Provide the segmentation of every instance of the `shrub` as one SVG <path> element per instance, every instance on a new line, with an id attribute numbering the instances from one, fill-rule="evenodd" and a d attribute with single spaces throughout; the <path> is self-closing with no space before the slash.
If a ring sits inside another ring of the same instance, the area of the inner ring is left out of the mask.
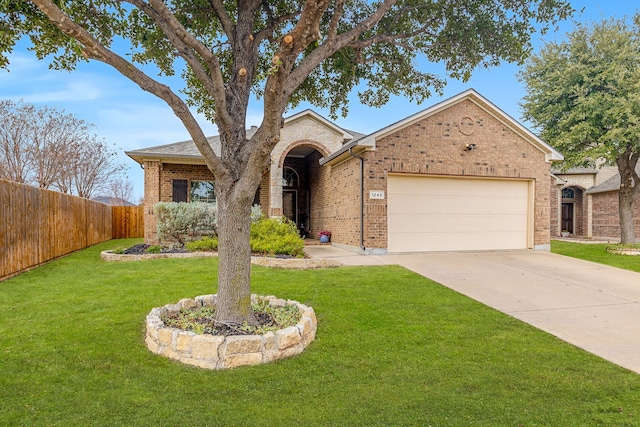
<path id="1" fill-rule="evenodd" d="M 194 240 L 205 235 L 217 235 L 216 225 L 217 207 L 215 204 L 203 203 L 189 203 L 161 202 L 154 205 L 154 214 L 156 214 L 158 238 L 162 241 L 169 241 L 172 246 L 176 246 L 183 247 L 187 241 Z"/>
<path id="2" fill-rule="evenodd" d="M 150 246 L 146 249 L 145 250 L 146 253 L 155 254 L 161 253 L 162 252 L 162 248 L 161 246 L 153 245 L 155 246 Z"/>
<path id="3" fill-rule="evenodd" d="M 261 207 L 259 204 L 254 204 L 251 209 L 251 222 L 252 224 L 257 222 L 261 220 L 264 216 L 262 212 Z"/>
<path id="4" fill-rule="evenodd" d="M 304 254 L 303 249 L 304 245 L 304 241 L 298 234 L 298 230 L 295 224 L 283 217 L 282 219 L 276 218 L 265 218 L 251 225 L 251 248 L 253 252 L 271 255 L 287 255 L 301 258 Z"/>
<path id="5" fill-rule="evenodd" d="M 206 236 L 197 240 L 191 241 L 186 243 L 185 246 L 188 250 L 193 252 L 208 251 L 217 251 L 218 247 L 218 241 L 217 237 L 210 237 Z"/>

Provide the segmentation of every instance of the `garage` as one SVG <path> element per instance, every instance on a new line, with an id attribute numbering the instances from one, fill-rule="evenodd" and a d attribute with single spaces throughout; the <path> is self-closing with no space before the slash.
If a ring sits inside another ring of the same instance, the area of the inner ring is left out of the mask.
<path id="1" fill-rule="evenodd" d="M 531 247 L 531 230 L 533 226 L 533 181 L 525 180 L 442 177 L 407 175 L 389 175 L 387 180 L 388 252 L 393 253 L 403 252 L 525 249 Z"/>

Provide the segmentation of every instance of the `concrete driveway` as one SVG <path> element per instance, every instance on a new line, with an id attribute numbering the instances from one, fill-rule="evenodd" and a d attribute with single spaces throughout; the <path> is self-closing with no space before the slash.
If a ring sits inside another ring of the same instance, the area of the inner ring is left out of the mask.
<path id="1" fill-rule="evenodd" d="M 469 252 L 459 253 L 432 253 L 389 255 L 371 257 L 355 255 L 345 251 L 343 261 L 350 265 L 397 264 L 444 285 L 476 300 L 552 334 L 559 338 L 630 370 L 640 373 L 640 274 L 598 264 L 540 251 Z M 339 252 L 330 252 L 326 250 L 325 256 L 341 260 Z"/>

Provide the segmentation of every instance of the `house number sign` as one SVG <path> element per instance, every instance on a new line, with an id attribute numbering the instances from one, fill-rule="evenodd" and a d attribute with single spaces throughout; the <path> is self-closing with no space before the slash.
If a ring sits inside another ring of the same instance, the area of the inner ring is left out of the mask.
<path id="1" fill-rule="evenodd" d="M 380 190 L 370 190 L 370 194 L 369 198 L 372 199 L 384 199 L 385 195 L 385 192 Z"/>

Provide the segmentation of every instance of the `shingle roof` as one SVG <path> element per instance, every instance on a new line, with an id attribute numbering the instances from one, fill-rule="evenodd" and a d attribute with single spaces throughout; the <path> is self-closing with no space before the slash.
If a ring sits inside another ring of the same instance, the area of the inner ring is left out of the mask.
<path id="1" fill-rule="evenodd" d="M 124 152 L 129 156 L 140 163 L 146 158 L 172 158 L 185 159 L 202 160 L 202 156 L 192 139 L 179 142 L 130 151 Z M 207 137 L 207 139 L 213 150 L 219 156 L 221 152 L 220 136 Z M 253 127 L 247 130 L 247 137 L 250 138 L 258 129 Z"/>
<path id="2" fill-rule="evenodd" d="M 600 184 L 596 186 L 589 188 L 586 192 L 586 194 L 605 193 L 603 192 L 618 191 L 620 188 L 620 182 L 621 180 L 619 172 L 607 180 Z M 640 175 L 640 162 L 636 166 L 636 172 Z"/>
<path id="3" fill-rule="evenodd" d="M 192 140 L 178 142 L 136 150 L 128 151 L 124 152 L 139 163 L 143 163 L 145 158 L 170 159 L 181 159 L 204 163 L 203 157 Z M 311 116 L 336 129 L 344 133 L 344 137 L 349 140 L 361 138 L 365 136 L 364 134 L 339 127 L 311 110 L 306 110 L 286 118 L 285 122 L 305 116 Z M 219 136 L 212 136 L 207 139 L 213 150 L 218 156 L 221 152 L 221 144 Z M 245 132 L 247 132 L 247 138 L 251 138 L 259 128 L 253 126 Z"/>
<path id="4" fill-rule="evenodd" d="M 574 168 L 570 168 L 566 170 L 562 170 L 557 168 L 552 168 L 551 171 L 553 174 L 560 175 L 574 175 L 593 174 L 597 174 L 598 172 L 597 168 L 583 167 L 576 167 Z"/>
<path id="5" fill-rule="evenodd" d="M 98 196 L 91 199 L 93 200 L 102 203 L 114 206 L 136 206 L 135 204 L 123 199 L 114 197 L 106 196 Z"/>

